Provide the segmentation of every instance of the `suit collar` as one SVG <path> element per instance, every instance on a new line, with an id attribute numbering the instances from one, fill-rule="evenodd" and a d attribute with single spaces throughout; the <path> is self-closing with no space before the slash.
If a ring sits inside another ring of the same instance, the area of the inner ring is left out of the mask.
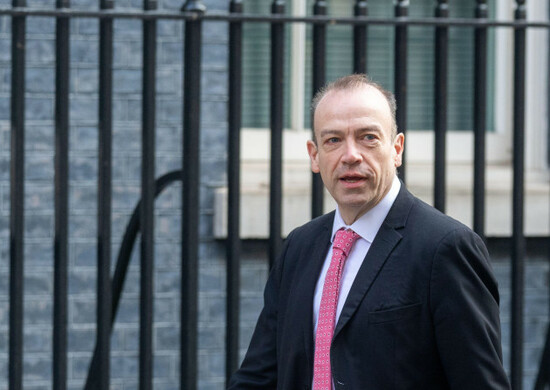
<path id="1" fill-rule="evenodd" d="M 411 208 L 414 202 L 414 196 L 408 191 L 403 183 L 401 183 L 401 187 L 398 195 L 384 222 L 384 224 L 390 227 L 397 229 L 405 227 L 409 214 Z"/>
<path id="2" fill-rule="evenodd" d="M 413 204 L 414 198 L 402 185 L 397 197 L 385 220 L 373 241 L 372 244 L 354 281 L 341 313 L 334 334 L 335 338 L 342 329 L 352 317 L 359 306 L 383 267 L 392 252 L 402 238 L 401 229 L 405 226 L 411 208 Z"/>

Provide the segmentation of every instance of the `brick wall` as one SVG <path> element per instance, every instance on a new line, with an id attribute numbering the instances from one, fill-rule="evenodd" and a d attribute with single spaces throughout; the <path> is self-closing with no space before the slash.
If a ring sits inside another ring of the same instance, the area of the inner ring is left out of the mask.
<path id="1" fill-rule="evenodd" d="M 51 388 L 54 203 L 54 104 L 55 82 L 55 21 L 49 18 L 27 18 L 25 234 L 24 361 L 24 388 L 34 390 Z M 82 18 L 71 20 L 70 131 L 69 358 L 68 365 L 69 389 L 81 389 L 86 376 L 95 341 L 97 198 L 98 24 L 96 20 Z M 212 238 L 213 190 L 225 183 L 227 72 L 227 23 L 204 23 L 202 102 L 200 245 L 199 350 L 200 389 L 222 388 L 224 379 L 224 339 L 225 299 L 224 248 Z M 114 22 L 113 171 L 113 266 L 126 225 L 140 196 L 141 136 L 141 95 L 142 31 L 140 21 L 118 20 Z M 155 357 L 155 389 L 179 389 L 179 340 L 181 185 L 175 184 L 166 190 L 156 201 L 156 238 L 154 335 Z M 175 21 L 158 22 L 156 174 L 160 175 L 181 167 L 183 23 Z M 11 23 L 9 18 L 0 16 L 0 389 L 7 389 L 8 363 L 9 216 L 10 100 Z M 134 253 L 112 337 L 112 389 L 136 389 L 138 367 L 139 257 Z M 220 0 L 205 0 L 208 10 L 227 10 L 227 2 Z M 72 8 L 88 9 L 97 7 L 97 1 L 78 0 L 71 3 Z M 178 12 L 184 2 L 169 0 L 160 3 L 160 8 Z M 143 6 L 139 1 L 117 1 L 117 8 Z M 54 7 L 52 2 L 30 0 L 29 7 Z M 10 6 L 10 1 L 0 0 L 0 6 Z"/>
<path id="2" fill-rule="evenodd" d="M 546 239 L 539 239 L 533 238 L 527 240 L 527 260 L 525 272 L 524 325 L 524 375 L 523 379 L 524 389 L 532 389 L 537 375 L 541 356 L 545 341 L 548 324 L 550 302 L 548 289 L 549 285 L 548 244 Z M 510 345 L 511 331 L 510 327 L 511 315 L 510 311 L 511 305 L 511 267 L 510 258 L 511 252 L 510 243 L 503 239 L 493 239 L 487 244 L 492 257 L 494 271 L 499 284 L 501 299 L 500 307 L 501 311 L 502 338 L 504 363 L 508 373 L 510 365 Z"/>

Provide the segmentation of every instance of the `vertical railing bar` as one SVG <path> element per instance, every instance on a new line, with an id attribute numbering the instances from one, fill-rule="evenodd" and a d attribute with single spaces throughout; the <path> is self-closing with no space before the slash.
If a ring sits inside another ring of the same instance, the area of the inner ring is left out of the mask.
<path id="1" fill-rule="evenodd" d="M 202 35 L 202 18 L 185 22 L 184 53 L 183 124 L 183 158 L 182 165 L 184 170 L 182 184 L 182 235 L 181 316 L 181 334 L 180 385 L 182 390 L 195 390 L 197 386 L 197 349 L 198 263 L 199 229 L 200 143 L 201 53 Z M 200 0 L 188 0 L 182 8 L 182 12 L 194 12 L 201 16 L 204 12 L 205 7 Z"/>
<path id="2" fill-rule="evenodd" d="M 395 95 L 397 107 L 396 114 L 396 121 L 398 132 L 406 134 L 407 110 L 407 54 L 408 50 L 407 39 L 408 38 L 407 25 L 397 25 L 395 28 L 395 56 L 394 61 L 395 65 L 394 84 Z M 398 0 L 395 6 L 395 17 L 408 17 L 409 0 Z M 406 177 L 406 155 L 404 150 L 402 157 L 402 164 L 398 172 L 400 179 L 405 183 Z"/>
<path id="3" fill-rule="evenodd" d="M 474 104 L 474 161 L 473 208 L 473 227 L 475 232 L 483 238 L 485 237 L 485 147 L 487 104 L 487 27 L 476 27 L 474 31 L 475 36 L 474 47 L 474 94 L 473 98 Z M 475 17 L 479 19 L 486 19 L 488 16 L 488 10 L 486 0 L 478 0 L 476 6 Z"/>
<path id="4" fill-rule="evenodd" d="M 355 24 L 353 28 L 354 54 L 354 62 L 353 69 L 354 73 L 367 73 L 367 28 L 366 24 Z M 366 0 L 357 0 L 354 6 L 354 13 L 355 17 L 359 18 L 368 16 L 368 6 Z"/>
<path id="5" fill-rule="evenodd" d="M 229 81 L 228 122 L 228 195 L 227 248 L 227 309 L 226 352 L 226 384 L 228 384 L 230 376 L 238 368 L 239 352 L 240 285 L 240 261 L 241 251 L 240 228 L 240 151 L 242 108 L 242 22 L 229 22 Z M 234 14 L 241 14 L 243 10 L 242 0 L 230 0 L 229 11 Z"/>
<path id="6" fill-rule="evenodd" d="M 55 135 L 55 225 L 54 248 L 54 305 L 53 328 L 53 388 L 57 390 L 65 390 L 67 386 L 67 321 L 68 292 L 67 286 L 68 280 L 68 208 L 69 134 L 69 53 L 70 47 L 69 42 L 70 26 L 68 17 L 61 17 L 56 19 L 56 80 L 55 113 L 56 130 Z M 57 0 L 56 8 L 70 8 L 70 0 Z"/>
<path id="7" fill-rule="evenodd" d="M 271 268 L 282 247 L 282 170 L 283 113 L 284 61 L 284 24 L 280 22 L 274 22 L 271 26 L 271 106 L 270 114 L 271 144 L 270 187 L 269 260 L 269 266 Z M 272 15 L 284 14 L 285 10 L 285 2 L 282 0 L 274 0 L 272 4 Z"/>
<path id="8" fill-rule="evenodd" d="M 25 76 L 26 18 L 22 16 L 13 16 L 12 21 L 12 44 L 11 117 L 10 187 L 10 298 L 9 321 L 9 390 L 22 390 L 23 358 L 23 305 L 24 283 L 23 279 L 24 261 L 24 177 L 25 101 Z M 26 0 L 13 0 L 12 7 L 26 7 Z"/>
<path id="9" fill-rule="evenodd" d="M 96 375 L 98 379 L 97 383 L 98 389 L 108 390 L 110 381 L 110 340 L 112 299 L 110 274 L 111 262 L 111 235 L 112 203 L 112 75 L 113 53 L 113 20 L 109 18 L 100 19 L 99 78 L 99 115 L 98 174 L 98 218 L 97 231 L 98 239 L 97 243 L 98 247 L 97 253 L 98 259 L 97 282 L 97 327 L 98 363 Z M 102 10 L 114 9 L 114 0 L 101 0 L 100 6 Z"/>
<path id="10" fill-rule="evenodd" d="M 434 207 L 445 213 L 446 173 L 446 143 L 447 121 L 447 96 L 448 42 L 448 26 L 439 26 L 435 28 L 435 75 L 434 98 L 434 137 L 435 141 L 434 152 Z M 438 0 L 435 12 L 436 18 L 449 18 L 449 7 L 446 0 Z"/>
<path id="11" fill-rule="evenodd" d="M 511 334 L 511 385 L 514 390 L 522 390 L 523 358 L 523 313 L 525 250 L 525 242 L 523 221 L 524 193 L 524 157 L 525 85 L 525 75 L 526 27 L 516 25 L 514 33 L 514 64 L 513 141 L 514 150 L 513 169 L 513 189 L 512 268 L 511 276 L 512 280 L 512 304 L 511 311 L 512 315 Z M 524 0 L 516 0 L 515 21 L 524 21 L 526 17 L 526 8 Z"/>
<path id="12" fill-rule="evenodd" d="M 141 245 L 140 314 L 140 333 L 139 384 L 140 390 L 151 390 L 153 386 L 153 315 L 154 311 L 153 294 L 154 250 L 154 210 L 155 188 L 155 114 L 156 106 L 155 101 L 156 93 L 155 89 L 157 21 L 153 19 L 143 21 L 143 53 L 142 98 L 142 162 L 141 193 L 142 197 L 140 209 Z M 143 7 L 145 11 L 157 10 L 157 0 L 145 0 Z"/>
<path id="13" fill-rule="evenodd" d="M 314 24 L 312 34 L 312 89 L 313 97 L 323 87 L 326 81 L 326 24 Z M 312 173 L 311 217 L 314 218 L 323 214 L 324 190 L 324 186 L 321 177 L 319 173 Z M 327 15 L 327 5 L 325 0 L 318 0 L 314 2 L 313 11 L 313 15 Z M 311 114 L 311 126 L 313 140 L 315 136 L 314 131 L 314 118 Z"/>

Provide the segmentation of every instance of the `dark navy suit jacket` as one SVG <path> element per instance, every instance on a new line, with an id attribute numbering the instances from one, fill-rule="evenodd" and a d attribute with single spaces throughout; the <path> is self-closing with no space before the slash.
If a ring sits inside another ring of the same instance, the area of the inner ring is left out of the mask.
<path id="1" fill-rule="evenodd" d="M 399 195 L 375 238 L 354 282 L 337 323 L 331 349 L 331 363 L 334 383 L 336 390 L 429 389 L 486 390 L 511 388 L 502 365 L 499 311 L 499 294 L 485 245 L 479 237 L 468 228 L 411 195 L 402 185 Z M 264 294 L 265 303 L 241 368 L 233 376 L 229 385 L 230 390 L 259 389 L 299 390 L 311 388 L 314 344 L 312 309 L 315 286 L 328 249 L 334 216 L 334 211 L 295 229 L 286 239 L 284 248 L 269 277 Z"/>

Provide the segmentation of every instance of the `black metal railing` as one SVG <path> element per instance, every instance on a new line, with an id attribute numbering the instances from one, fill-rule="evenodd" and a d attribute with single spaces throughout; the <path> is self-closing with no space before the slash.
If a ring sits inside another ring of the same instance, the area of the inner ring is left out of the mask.
<path id="1" fill-rule="evenodd" d="M 187 22 L 185 27 L 184 48 L 185 52 L 183 104 L 184 108 L 183 117 L 183 165 L 184 169 L 182 192 L 182 271 L 181 298 L 181 350 L 180 369 L 181 387 L 187 389 L 195 389 L 197 381 L 197 332 L 198 276 L 199 204 L 200 144 L 199 140 L 200 128 L 200 103 L 201 57 L 202 21 L 199 17 Z M 200 16 L 204 11 L 204 5 L 199 1 L 188 1 L 181 10 Z M 187 60 L 193 57 L 193 61 Z"/>
<path id="2" fill-rule="evenodd" d="M 523 353 L 524 275 L 525 261 L 524 212 L 524 177 L 525 111 L 525 76 L 526 28 L 520 25 L 515 27 L 514 36 L 514 60 L 513 125 L 513 197 L 512 238 L 512 303 L 511 310 L 512 314 L 511 333 L 511 383 L 514 389 L 522 389 Z M 518 1 L 515 16 L 516 21 L 520 22 L 526 19 L 525 1 Z"/>
<path id="3" fill-rule="evenodd" d="M 236 21 L 229 24 L 229 57 L 228 72 L 231 76 L 228 85 L 229 90 L 228 113 L 228 160 L 227 167 L 228 189 L 228 210 L 226 255 L 227 263 L 226 336 L 226 369 L 225 375 L 227 379 L 238 368 L 239 344 L 240 282 L 240 255 L 241 251 L 240 232 L 240 157 L 242 92 L 242 22 Z M 230 5 L 230 12 L 234 14 L 243 14 L 242 2 L 238 0 L 231 0 Z"/>
<path id="4" fill-rule="evenodd" d="M 69 18 L 59 17 L 56 22 L 56 81 L 55 120 L 56 124 L 55 143 L 55 203 L 54 288 L 53 361 L 53 389 L 66 390 L 67 386 L 67 349 L 68 287 L 68 251 L 69 179 L 69 107 L 70 47 L 69 43 L 70 31 Z M 67 8 L 69 5 L 68 1 L 58 0 L 56 5 L 58 9 Z"/>
<path id="5" fill-rule="evenodd" d="M 108 389 L 110 381 L 110 336 L 135 236 L 141 231 L 141 280 L 139 389 L 151 389 L 153 376 L 152 361 L 154 238 L 154 199 L 163 188 L 175 180 L 182 180 L 181 257 L 181 389 L 197 388 L 197 323 L 200 159 L 201 51 L 204 21 L 227 23 L 229 29 L 228 88 L 228 141 L 227 164 L 228 196 L 226 369 L 227 378 L 238 366 L 240 265 L 240 150 L 243 23 L 268 23 L 271 27 L 271 139 L 269 259 L 271 265 L 280 250 L 282 241 L 282 159 L 284 60 L 284 26 L 289 23 L 305 23 L 313 27 L 312 63 L 313 91 L 326 82 L 327 26 L 344 23 L 353 27 L 353 71 L 367 73 L 367 34 L 370 26 L 385 25 L 395 28 L 394 82 L 397 105 L 397 124 L 400 131 L 407 131 L 408 29 L 412 26 L 433 26 L 435 35 L 435 152 L 434 205 L 445 211 L 446 156 L 449 26 L 474 29 L 474 129 L 474 230 L 485 237 L 485 145 L 487 109 L 487 34 L 491 27 L 514 29 L 513 96 L 513 178 L 512 293 L 511 379 L 514 390 L 522 389 L 523 333 L 523 309 L 525 240 L 523 227 L 524 187 L 525 59 L 527 29 L 536 28 L 550 29 L 550 22 L 527 22 L 525 1 L 516 1 L 515 21 L 488 20 L 487 1 L 477 0 L 472 19 L 458 19 L 449 14 L 448 1 L 437 1 L 434 18 L 409 18 L 409 1 L 397 0 L 392 18 L 373 18 L 368 16 L 368 2 L 356 0 L 352 17 L 332 17 L 327 15 L 327 4 L 321 0 L 315 1 L 312 16 L 287 16 L 284 0 L 273 0 L 271 15 L 247 15 L 240 0 L 229 0 L 229 12 L 208 13 L 200 0 L 187 0 L 180 13 L 158 10 L 156 0 L 145 0 L 143 11 L 116 9 L 113 0 L 102 0 L 98 10 L 72 10 L 68 0 L 58 0 L 55 9 L 27 8 L 24 0 L 14 0 L 11 8 L 0 8 L 0 14 L 11 18 L 12 32 L 11 77 L 10 234 L 9 389 L 22 389 L 23 367 L 23 309 L 25 154 L 25 28 L 29 15 L 56 18 L 55 167 L 55 256 L 53 362 L 53 389 L 65 389 L 67 381 L 67 287 L 69 132 L 69 21 L 74 18 L 96 18 L 100 21 L 99 78 L 99 117 L 97 276 L 97 341 L 86 389 Z M 138 19 L 143 21 L 142 153 L 141 200 L 128 228 L 116 266 L 115 275 L 111 281 L 112 169 L 113 23 L 114 19 Z M 182 170 L 155 181 L 155 139 L 156 23 L 160 20 L 178 20 L 184 23 L 183 151 Z M 317 174 L 313 176 L 312 216 L 321 215 L 323 208 L 322 184 Z M 550 346 L 547 342 L 537 382 L 537 390 L 549 383 L 548 365 Z M 405 171 L 402 167 L 400 177 L 405 180 Z"/>
<path id="6" fill-rule="evenodd" d="M 9 325 L 9 375 L 10 387 L 17 389 L 22 388 L 23 344 L 23 299 L 24 287 L 23 283 L 24 233 L 24 193 L 25 131 L 25 101 L 24 97 L 25 85 L 25 54 L 26 39 L 25 35 L 26 19 L 23 15 L 12 18 L 12 72 L 11 95 L 11 130 L 10 185 L 10 298 Z M 25 7 L 25 0 L 14 0 L 13 7 Z"/>

